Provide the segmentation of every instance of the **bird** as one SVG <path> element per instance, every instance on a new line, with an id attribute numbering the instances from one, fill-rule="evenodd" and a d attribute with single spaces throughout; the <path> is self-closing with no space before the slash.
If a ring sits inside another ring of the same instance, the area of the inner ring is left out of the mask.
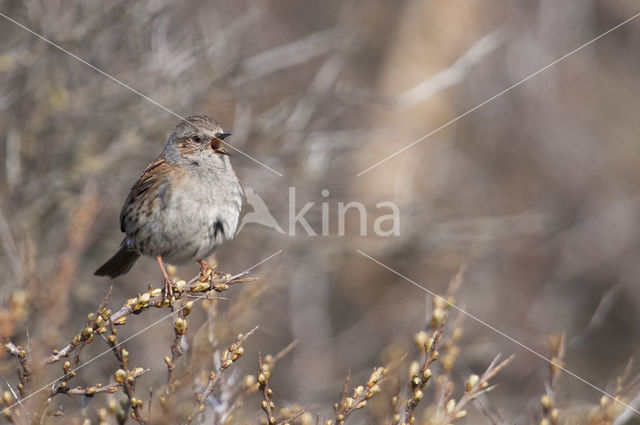
<path id="1" fill-rule="evenodd" d="M 173 297 L 172 283 L 164 263 L 178 265 L 198 261 L 204 274 L 208 266 L 205 260 L 215 252 L 217 248 L 233 239 L 237 228 L 243 201 L 243 190 L 229 160 L 230 154 L 224 149 L 223 142 L 230 134 L 224 132 L 220 124 L 207 115 L 193 115 L 182 120 L 168 138 L 161 155 L 144 170 L 142 175 L 132 187 L 120 213 L 120 230 L 126 234 L 117 252 L 105 263 L 95 271 L 94 275 L 114 278 L 127 273 L 140 256 L 154 256 L 161 269 L 164 286 L 164 296 Z"/>

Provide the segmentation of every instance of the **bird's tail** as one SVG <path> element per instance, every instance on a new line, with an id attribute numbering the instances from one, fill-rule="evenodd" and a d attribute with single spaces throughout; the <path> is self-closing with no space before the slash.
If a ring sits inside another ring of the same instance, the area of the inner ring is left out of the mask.
<path id="1" fill-rule="evenodd" d="M 94 272 L 95 275 L 100 276 L 108 276 L 112 278 L 122 275 L 128 272 L 139 257 L 139 254 L 130 250 L 124 242 L 118 251 L 115 255 L 114 255 L 104 264 Z"/>

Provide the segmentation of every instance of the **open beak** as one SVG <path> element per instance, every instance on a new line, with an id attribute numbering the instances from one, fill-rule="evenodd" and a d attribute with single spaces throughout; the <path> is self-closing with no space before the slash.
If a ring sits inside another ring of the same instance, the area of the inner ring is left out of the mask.
<path id="1" fill-rule="evenodd" d="M 229 152 L 225 151 L 223 147 L 222 148 L 222 143 L 219 143 L 228 137 L 231 136 L 231 133 L 221 133 L 216 136 L 216 138 L 211 141 L 211 147 L 215 153 L 222 155 L 232 156 Z M 216 140 L 219 142 L 217 143 L 216 144 Z"/>
<path id="2" fill-rule="evenodd" d="M 219 146 L 218 148 L 213 150 L 217 153 L 228 156 L 231 156 L 231 154 L 225 151 L 223 147 Z M 217 135 L 216 139 L 222 141 L 228 137 L 231 136 L 231 133 L 223 133 L 218 135 Z M 214 144 L 212 140 L 212 149 L 214 146 Z"/>

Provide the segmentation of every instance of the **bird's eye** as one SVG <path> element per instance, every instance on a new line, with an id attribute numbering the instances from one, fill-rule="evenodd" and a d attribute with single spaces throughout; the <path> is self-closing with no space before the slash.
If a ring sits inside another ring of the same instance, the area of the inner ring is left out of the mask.
<path id="1" fill-rule="evenodd" d="M 201 141 L 201 140 L 200 136 L 194 136 L 192 139 L 196 142 L 200 143 Z"/>

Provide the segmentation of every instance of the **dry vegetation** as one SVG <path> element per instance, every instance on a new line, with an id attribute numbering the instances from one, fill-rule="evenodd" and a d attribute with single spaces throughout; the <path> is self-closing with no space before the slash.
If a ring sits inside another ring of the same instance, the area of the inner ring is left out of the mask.
<path id="1" fill-rule="evenodd" d="M 110 1 L 0 0 L 1 11 L 180 115 L 208 113 L 233 134 L 230 143 L 283 175 L 279 176 L 236 151 L 232 160 L 240 179 L 260 196 L 281 229 L 288 230 L 290 187 L 296 187 L 296 212 L 307 202 L 316 202 L 305 216 L 319 236 L 309 238 L 299 225 L 295 237 L 250 224 L 216 255 L 221 270 L 196 275 L 196 265 L 173 271 L 178 290 L 171 306 L 159 299 L 160 275 L 155 263 L 143 257 L 127 275 L 112 281 L 91 275 L 119 245 L 118 214 L 131 184 L 159 151 L 178 118 L 7 20 L 0 17 L 0 342 L 1 423 L 41 424 L 194 423 L 247 424 L 426 424 L 639 425 L 640 415 L 561 369 L 565 369 L 639 410 L 638 364 L 629 360 L 640 351 L 640 154 L 638 117 L 640 18 L 628 23 L 460 119 L 455 119 L 638 12 L 635 0 L 329 0 L 316 2 L 287 0 L 116 0 Z M 401 212 L 400 237 L 361 237 L 357 214 L 348 214 L 346 236 L 337 236 L 336 204 L 358 201 L 367 206 L 371 230 L 378 201 L 395 201 Z M 448 300 L 553 361 L 547 363 L 475 320 L 466 320 Z M 410 283 L 357 253 L 359 249 L 444 298 L 432 298 Z M 428 133 L 428 138 L 358 178 L 356 174 Z M 244 276 L 219 272 L 240 271 L 279 251 L 283 253 Z M 329 205 L 329 236 L 321 236 L 324 201 Z M 463 285 L 457 270 L 467 264 Z"/>
<path id="2" fill-rule="evenodd" d="M 315 406 L 303 406 L 294 403 L 278 406 L 270 383 L 277 366 L 296 347 L 294 342 L 275 355 L 258 355 L 256 372 L 240 378 L 233 367 L 243 356 L 245 343 L 259 327 L 239 335 L 231 342 L 221 342 L 217 336 L 227 334 L 225 328 L 232 316 L 219 316 L 219 304 L 226 302 L 236 304 L 229 311 L 248 309 L 251 299 L 241 292 L 234 300 L 222 300 L 218 297 L 233 285 L 254 282 L 256 279 L 219 273 L 215 268 L 205 270 L 188 282 L 174 277 L 175 293 L 171 300 L 163 297 L 161 289 L 150 286 L 147 291 L 127 300 L 121 308 L 111 312 L 108 294 L 95 313 L 88 313 L 86 326 L 63 348 L 53 350 L 49 357 L 36 358 L 31 347 L 42 342 L 30 339 L 26 348 L 6 340 L 3 346 L 16 361 L 17 379 L 6 383 L 8 389 L 2 395 L 2 417 L 11 424 L 58 423 L 61 416 L 65 423 L 92 424 L 125 424 L 129 419 L 139 423 L 168 424 L 210 423 L 215 424 L 253 423 L 274 425 L 301 424 L 344 425 L 353 414 L 375 402 L 379 405 L 369 416 L 375 423 L 395 425 L 419 424 L 430 425 L 447 425 L 463 420 L 472 406 L 476 406 L 489 424 L 509 424 L 491 409 L 488 394 L 497 383 L 497 375 L 511 363 L 513 355 L 502 361 L 497 356 L 481 374 L 470 374 L 461 382 L 457 382 L 456 361 L 463 348 L 458 344 L 463 330 L 461 313 L 449 324 L 455 292 L 462 282 L 463 271 L 454 276 L 446 296 L 433 296 L 430 320 L 414 337 L 415 353 L 399 357 L 388 365 L 375 367 L 363 384 L 352 385 L 348 373 L 338 401 L 333 406 L 333 418 L 323 418 Z M 540 397 L 540 412 L 529 420 L 540 425 L 554 425 L 562 423 L 611 424 L 625 411 L 624 406 L 637 391 L 638 379 L 627 385 L 631 363 L 617 380 L 613 395 L 615 399 L 603 396 L 598 405 L 564 410 L 557 402 L 557 392 L 565 350 L 564 334 L 550 337 L 551 360 L 546 393 Z M 142 332 L 158 332 L 151 327 L 168 317 L 173 321 L 173 336 L 166 350 L 172 354 L 163 358 L 166 368 L 166 382 L 158 387 L 146 389 L 137 385 L 139 379 L 150 371 L 148 360 L 132 359 L 126 347 L 136 344 L 135 338 Z M 113 354 L 108 382 L 96 382 L 86 386 L 74 386 L 74 378 L 81 374 L 91 381 L 94 360 L 106 353 Z M 156 309 L 166 312 L 161 319 L 121 341 L 117 331 L 124 326 L 135 326 L 136 317 Z M 198 329 L 190 329 L 190 315 L 195 307 L 206 311 L 207 319 Z M 107 349 L 97 356 L 82 356 L 83 350 L 95 341 L 102 341 Z M 53 368 L 60 375 L 49 384 L 43 384 L 48 378 L 44 370 Z M 58 399 L 65 396 L 78 400 L 64 409 Z M 259 405 L 265 416 L 258 416 Z"/>

